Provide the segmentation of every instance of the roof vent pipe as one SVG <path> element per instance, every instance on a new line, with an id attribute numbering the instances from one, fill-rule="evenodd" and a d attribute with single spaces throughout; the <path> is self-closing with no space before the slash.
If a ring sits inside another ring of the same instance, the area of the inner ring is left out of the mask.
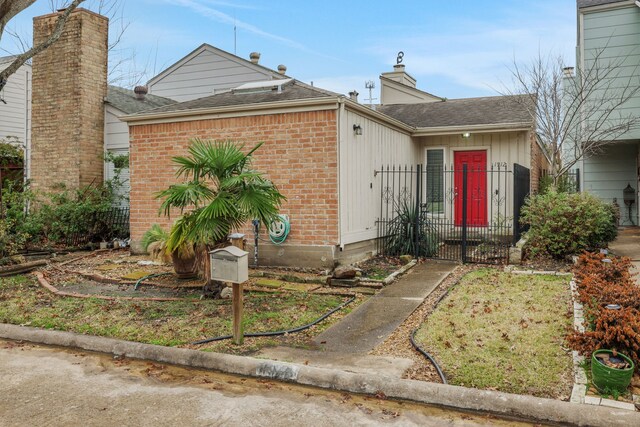
<path id="1" fill-rule="evenodd" d="M 574 75 L 574 67 L 564 67 L 563 69 L 564 77 L 573 77 Z"/>
<path id="2" fill-rule="evenodd" d="M 349 96 L 352 101 L 357 102 L 358 102 L 358 97 L 359 93 L 355 90 L 354 90 L 350 92 L 349 91 Z"/>
<path id="3" fill-rule="evenodd" d="M 258 52 L 251 52 L 250 55 L 250 61 L 255 64 L 258 64 L 260 59 L 261 54 Z"/>
<path id="4" fill-rule="evenodd" d="M 279 74 L 284 75 L 286 74 L 287 68 L 285 65 L 281 64 L 277 67 Z"/>
<path id="5" fill-rule="evenodd" d="M 145 86 L 137 86 L 134 88 L 134 92 L 137 100 L 144 100 L 148 92 L 148 88 Z"/>

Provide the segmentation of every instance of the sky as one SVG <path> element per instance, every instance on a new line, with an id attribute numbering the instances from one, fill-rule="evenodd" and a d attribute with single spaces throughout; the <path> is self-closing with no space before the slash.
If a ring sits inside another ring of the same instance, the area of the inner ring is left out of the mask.
<path id="1" fill-rule="evenodd" d="M 357 89 L 361 101 L 370 98 L 364 82 L 375 81 L 374 98 L 379 98 L 379 74 L 393 69 L 399 51 L 403 52 L 406 71 L 416 79 L 418 88 L 441 97 L 454 98 L 498 95 L 511 81 L 510 72 L 514 62 L 525 64 L 541 53 L 563 56 L 568 67 L 575 63 L 576 23 L 575 0 L 398 0 L 392 1 L 360 0 L 219 0 L 119 0 L 120 10 L 115 13 L 111 28 L 111 40 L 121 33 L 120 41 L 110 53 L 110 65 L 121 64 L 111 75 L 111 81 L 122 86 L 143 83 L 205 42 L 247 59 L 253 50 L 261 53 L 260 64 L 276 70 L 279 64 L 287 65 L 287 75 L 342 94 Z M 32 17 L 51 12 L 51 0 L 39 0 L 9 23 L 9 29 L 25 40 L 31 40 Z M 17 53 L 21 45 L 5 33 L 0 44 L 0 56 Z M 99 0 L 88 0 L 84 6 L 95 11 Z"/>

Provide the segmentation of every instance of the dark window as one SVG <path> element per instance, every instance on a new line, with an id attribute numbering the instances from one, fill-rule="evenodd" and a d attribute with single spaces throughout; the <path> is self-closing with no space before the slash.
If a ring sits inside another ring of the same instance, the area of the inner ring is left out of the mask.
<path id="1" fill-rule="evenodd" d="M 426 179 L 426 191 L 427 213 L 440 214 L 444 213 L 444 149 L 429 149 L 427 152 Z"/>

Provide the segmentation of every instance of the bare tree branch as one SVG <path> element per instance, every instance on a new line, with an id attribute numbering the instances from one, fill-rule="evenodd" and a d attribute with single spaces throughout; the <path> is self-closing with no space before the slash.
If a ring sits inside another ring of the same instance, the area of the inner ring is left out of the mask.
<path id="1" fill-rule="evenodd" d="M 584 62 L 584 68 L 577 70 L 575 76 L 569 75 L 562 57 L 540 54 L 528 65 L 521 65 L 514 60 L 511 69 L 513 86 L 500 92 L 505 95 L 526 95 L 513 98 L 525 106 L 536 123 L 538 137 L 545 149 L 551 170 L 550 174 L 555 185 L 558 179 L 574 167 L 581 159 L 601 153 L 605 148 L 630 131 L 640 126 L 640 117 L 624 113 L 625 104 L 640 93 L 640 79 L 637 67 L 631 71 L 623 69 L 626 58 L 606 58 L 605 53 L 608 46 L 591 51 Z"/>
<path id="2" fill-rule="evenodd" d="M 13 62 L 6 68 L 0 72 L 0 91 L 5 86 L 9 76 L 16 72 L 23 64 L 34 56 L 46 49 L 58 40 L 63 32 L 65 25 L 68 20 L 71 13 L 76 9 L 78 5 L 86 0 L 73 0 L 59 16 L 56 21 L 54 28 L 50 36 L 45 40 L 39 44 L 16 56 Z M 0 0 L 0 12 L 1 14 L 3 4 L 7 3 L 10 8 L 13 3 L 14 8 L 10 9 L 14 16 L 34 2 L 30 1 L 19 0 L 15 1 L 7 0 Z M 0 22 L 4 21 L 3 17 L 0 13 Z M 23 5 L 22 9 L 18 10 L 19 5 Z"/>

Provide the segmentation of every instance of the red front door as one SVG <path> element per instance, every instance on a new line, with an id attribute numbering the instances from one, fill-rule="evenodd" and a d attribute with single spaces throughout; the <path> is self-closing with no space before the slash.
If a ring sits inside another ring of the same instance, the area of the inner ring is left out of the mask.
<path id="1" fill-rule="evenodd" d="M 486 179 L 487 161 L 487 152 L 483 150 L 481 151 L 458 151 L 454 152 L 454 166 L 455 174 L 454 178 L 455 194 L 455 224 L 458 226 L 462 225 L 463 213 L 463 165 L 467 164 L 467 193 L 466 214 L 468 226 L 487 226 L 487 183 Z"/>

